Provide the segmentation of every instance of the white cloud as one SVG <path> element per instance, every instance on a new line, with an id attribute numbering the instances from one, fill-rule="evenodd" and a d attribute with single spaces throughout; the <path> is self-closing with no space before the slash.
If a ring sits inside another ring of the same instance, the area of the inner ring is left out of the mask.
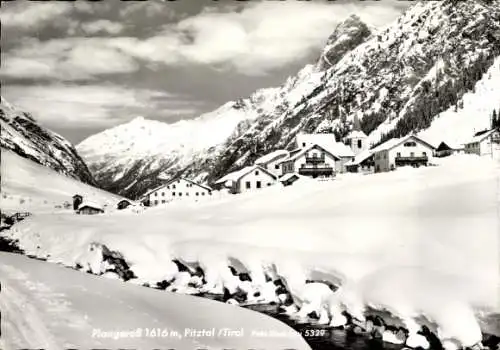
<path id="1" fill-rule="evenodd" d="M 115 22 L 105 19 L 98 20 L 81 24 L 81 27 L 84 32 L 91 35 L 99 33 L 106 33 L 115 35 L 119 33 L 124 30 L 124 25 L 118 22 Z"/>
<path id="2" fill-rule="evenodd" d="M 52 1 L 48 2 L 21 2 L 12 6 L 5 6 L 0 14 L 2 26 L 7 27 L 14 27 L 24 29 L 37 29 L 42 26 L 62 18 L 71 12 L 73 8 L 70 2 L 59 2 Z"/>
<path id="3" fill-rule="evenodd" d="M 380 26 L 397 17 L 401 11 L 390 5 L 353 3 L 349 4 L 337 4 L 318 2 L 266 2 L 248 2 L 240 12 L 229 11 L 220 8 L 207 11 L 184 19 L 174 24 L 167 25 L 162 33 L 141 41 L 135 38 L 123 38 L 109 43 L 131 55 L 143 59 L 173 65 L 199 64 L 223 66 L 236 69 L 241 73 L 250 75 L 263 74 L 304 58 L 321 48 L 336 24 L 351 14 L 356 13 L 371 26 Z"/>
<path id="4" fill-rule="evenodd" d="M 201 105 L 188 100 L 184 97 L 176 95 L 163 91 L 144 89 L 135 89 L 112 84 L 94 85 L 53 84 L 49 85 L 33 85 L 29 86 L 17 85 L 10 85 L 3 88 L 2 94 L 10 102 L 22 110 L 30 112 L 43 123 L 50 126 L 77 128 L 78 127 L 95 127 L 102 128 L 128 121 L 139 115 L 150 116 L 156 116 L 161 115 L 166 121 L 170 117 L 183 116 L 191 117 L 200 111 L 196 110 Z"/>
<path id="5" fill-rule="evenodd" d="M 6 53 L 3 59 L 1 72 L 2 76 L 18 78 L 51 78 L 68 81 L 75 80 L 90 79 L 98 75 L 120 73 L 128 73 L 139 69 L 135 59 L 108 44 L 108 38 L 69 38 L 67 39 L 55 39 L 43 42 L 36 39 L 26 40 L 21 46 Z"/>

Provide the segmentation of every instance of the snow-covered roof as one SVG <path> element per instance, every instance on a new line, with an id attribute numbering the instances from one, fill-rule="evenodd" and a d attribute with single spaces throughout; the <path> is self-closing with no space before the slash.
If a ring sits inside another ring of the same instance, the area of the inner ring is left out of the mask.
<path id="1" fill-rule="evenodd" d="M 340 157 L 354 157 L 354 154 L 351 148 L 340 142 L 336 142 L 334 134 L 323 134 L 319 133 L 317 134 L 297 134 L 296 139 L 297 144 L 302 148 L 304 144 L 308 147 L 315 144 L 321 147 L 329 152 L 334 155 Z"/>
<path id="2" fill-rule="evenodd" d="M 363 131 L 359 130 L 353 130 L 344 138 L 347 139 L 363 138 L 367 138 L 367 136 Z"/>
<path id="3" fill-rule="evenodd" d="M 435 147 L 421 138 L 416 136 L 417 135 L 410 135 L 400 138 L 393 138 L 381 144 L 370 150 L 372 154 L 377 152 L 389 150 L 410 139 L 413 139 L 420 142 L 425 144 L 429 147 L 434 149 Z"/>
<path id="4" fill-rule="evenodd" d="M 353 165 L 358 165 L 373 155 L 373 152 L 370 150 L 365 150 L 361 152 L 353 159 L 345 164 L 346 166 Z"/>
<path id="5" fill-rule="evenodd" d="M 278 179 L 282 182 L 283 182 L 287 181 L 294 177 L 300 178 L 299 177 L 299 175 L 295 173 L 288 173 L 286 174 L 285 174 Z"/>
<path id="6" fill-rule="evenodd" d="M 254 163 L 258 165 L 262 164 L 266 164 L 276 159 L 281 158 L 287 157 L 290 153 L 286 150 L 277 150 L 263 156 L 259 158 Z"/>
<path id="7" fill-rule="evenodd" d="M 85 207 L 88 207 L 100 210 L 104 210 L 102 206 L 101 205 L 94 202 L 88 201 L 84 201 L 78 206 L 78 210 L 79 210 Z"/>
<path id="8" fill-rule="evenodd" d="M 481 142 L 487 138 L 497 130 L 495 129 L 493 129 L 486 132 L 473 137 L 470 141 L 467 142 L 467 144 Z"/>
<path id="9" fill-rule="evenodd" d="M 228 182 L 226 181 L 231 181 L 235 182 L 237 181 L 243 176 L 254 170 L 260 170 L 268 174 L 274 178 L 276 178 L 277 177 L 265 169 L 258 165 L 251 165 L 225 175 L 225 176 L 216 181 L 215 184 L 222 184 Z"/>

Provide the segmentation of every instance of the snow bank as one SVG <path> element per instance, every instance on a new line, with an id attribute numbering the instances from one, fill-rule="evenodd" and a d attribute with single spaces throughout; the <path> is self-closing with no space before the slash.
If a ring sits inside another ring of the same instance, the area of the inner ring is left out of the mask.
<path id="1" fill-rule="evenodd" d="M 499 165 L 490 159 L 467 155 L 438 159 L 440 166 L 415 169 L 411 168 L 367 176 L 347 176 L 329 182 L 305 182 L 300 186 L 269 188 L 258 193 L 228 197 L 194 205 L 176 203 L 163 210 L 147 210 L 141 215 L 100 216 L 52 215 L 36 215 L 18 224 L 10 236 L 20 239 L 20 246 L 28 252 L 72 266 L 92 242 L 100 242 L 123 255 L 140 281 L 159 281 L 178 272 L 170 262 L 174 257 L 200 263 L 215 284 L 226 278 L 230 258 L 236 258 L 256 276 L 273 266 L 277 274 L 283 277 L 294 295 L 299 296 L 303 293 L 306 279 L 318 274 L 335 282 L 354 287 L 343 292 L 342 301 L 352 313 L 359 314 L 364 304 L 387 308 L 397 315 L 413 319 L 416 315 L 423 314 L 439 323 L 441 332 L 460 341 L 463 345 L 471 345 L 480 339 L 471 307 L 492 312 L 500 309 L 498 289 L 500 285 L 499 267 L 498 207 Z"/>
<path id="2" fill-rule="evenodd" d="M 0 343 L 2 349 L 42 348 L 47 349 L 85 348 L 114 349 L 162 349 L 167 348 L 183 350 L 202 349 L 290 349 L 305 350 L 310 348 L 297 332 L 286 325 L 265 315 L 201 298 L 163 292 L 149 288 L 143 288 L 85 274 L 55 265 L 31 259 L 18 255 L 0 252 L 0 278 L 2 282 L 2 297 L 0 301 L 2 313 L 2 336 Z M 229 333 L 224 330 L 235 331 L 240 333 Z"/>

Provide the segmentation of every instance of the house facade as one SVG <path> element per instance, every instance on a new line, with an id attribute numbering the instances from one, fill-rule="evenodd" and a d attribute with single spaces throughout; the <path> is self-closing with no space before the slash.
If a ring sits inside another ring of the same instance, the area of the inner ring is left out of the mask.
<path id="1" fill-rule="evenodd" d="M 354 159 L 355 154 L 350 147 L 341 142 L 336 142 L 334 134 L 319 133 L 317 134 L 297 134 L 296 141 L 297 148 L 301 150 L 309 149 L 313 146 L 318 146 L 332 155 L 337 159 L 335 166 L 335 173 L 342 173 L 346 172 L 346 164 Z M 292 157 L 291 153 L 290 157 Z"/>
<path id="2" fill-rule="evenodd" d="M 358 130 L 352 130 L 344 139 L 344 144 L 351 148 L 352 152 L 356 155 L 357 155 L 366 150 L 369 148 L 368 145 L 367 135 L 362 131 Z"/>
<path id="3" fill-rule="evenodd" d="M 500 130 L 496 129 L 494 129 L 481 133 L 477 133 L 470 141 L 465 144 L 465 153 L 470 154 L 476 154 L 482 156 L 491 156 L 495 158 L 500 158 Z"/>
<path id="4" fill-rule="evenodd" d="M 211 188 L 197 183 L 188 179 L 180 177 L 169 181 L 148 192 L 143 198 L 143 203 L 149 206 L 155 206 L 167 203 L 176 200 L 190 199 L 195 200 L 208 197 L 212 195 L 212 190 Z"/>
<path id="5" fill-rule="evenodd" d="M 438 146 L 435 151 L 435 156 L 438 157 L 446 157 L 455 154 L 463 153 L 463 148 L 458 147 L 447 143 L 443 141 Z"/>
<path id="6" fill-rule="evenodd" d="M 316 144 L 313 145 L 291 154 L 289 158 L 285 159 L 281 164 L 282 170 L 282 175 L 293 173 L 314 178 L 321 177 L 330 177 L 335 175 L 335 174 L 343 171 L 345 164 L 340 157 L 334 155 L 323 147 Z"/>
<path id="7" fill-rule="evenodd" d="M 229 189 L 229 192 L 233 194 L 242 193 L 258 190 L 267 187 L 271 186 L 277 183 L 278 177 L 266 169 L 258 165 L 252 165 L 254 166 L 249 166 L 242 169 L 228 174 L 215 182 L 215 186 L 218 188 L 224 188 Z"/>
<path id="8" fill-rule="evenodd" d="M 427 166 L 433 157 L 434 147 L 421 139 L 414 135 L 410 135 L 399 139 L 391 139 L 373 149 L 372 153 L 374 157 L 375 172 L 384 172 L 393 170 L 398 167 L 405 166 L 412 166 L 416 167 L 421 166 Z"/>
<path id="9" fill-rule="evenodd" d="M 282 172 L 280 164 L 282 160 L 283 160 L 289 156 L 289 152 L 285 150 L 276 150 L 257 159 L 254 164 L 259 166 L 267 170 L 271 173 L 276 176 L 281 176 Z"/>

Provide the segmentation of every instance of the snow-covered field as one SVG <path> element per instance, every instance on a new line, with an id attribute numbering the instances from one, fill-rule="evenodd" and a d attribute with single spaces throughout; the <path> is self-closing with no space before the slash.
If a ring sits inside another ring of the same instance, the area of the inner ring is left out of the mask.
<path id="1" fill-rule="evenodd" d="M 109 280 L 18 255 L 0 252 L 0 279 L 2 283 L 2 291 L 0 295 L 0 307 L 2 311 L 2 336 L 0 340 L 0 348 L 6 350 L 29 348 L 52 350 L 73 348 L 140 349 L 174 348 L 181 350 L 204 349 L 311 349 L 298 333 L 281 322 L 255 312 L 205 299 L 155 290 Z"/>
<path id="2" fill-rule="evenodd" d="M 113 208 L 123 197 L 115 195 L 85 184 L 74 179 L 58 173 L 47 167 L 42 166 L 2 148 L 1 151 L 1 186 L 0 207 L 4 213 L 27 211 L 32 213 L 61 211 L 65 202 L 72 204 L 72 196 L 76 194 L 84 195 L 84 199 L 103 205 L 107 204 Z"/>
<path id="3" fill-rule="evenodd" d="M 92 243 L 98 242 L 113 250 L 121 252 L 138 278 L 129 282 L 139 283 L 169 280 L 178 276 L 178 269 L 171 259 L 180 258 L 187 262 L 198 262 L 204 271 L 209 290 L 219 290 L 230 283 L 229 261 L 237 261 L 248 269 L 256 289 L 265 285 L 265 274 L 274 269 L 284 278 L 294 295 L 300 299 L 306 287 L 305 280 L 319 277 L 343 284 L 335 296 L 315 303 L 320 307 L 332 310 L 347 309 L 360 318 L 365 305 L 387 309 L 402 319 L 409 328 L 415 316 L 423 314 L 438 323 L 441 338 L 456 338 L 469 347 L 482 338 L 476 316 L 500 311 L 499 236 L 499 164 L 489 158 L 465 155 L 439 159 L 439 166 L 418 169 L 404 168 L 394 172 L 371 175 L 343 175 L 335 181 L 298 183 L 290 187 L 273 186 L 258 193 L 226 197 L 203 203 L 173 203 L 166 208 L 146 210 L 142 215 L 121 213 L 108 215 L 80 216 L 69 214 L 38 214 L 16 225 L 8 234 L 28 253 L 70 266 L 81 265 L 97 273 L 102 272 L 101 256 Z"/>

